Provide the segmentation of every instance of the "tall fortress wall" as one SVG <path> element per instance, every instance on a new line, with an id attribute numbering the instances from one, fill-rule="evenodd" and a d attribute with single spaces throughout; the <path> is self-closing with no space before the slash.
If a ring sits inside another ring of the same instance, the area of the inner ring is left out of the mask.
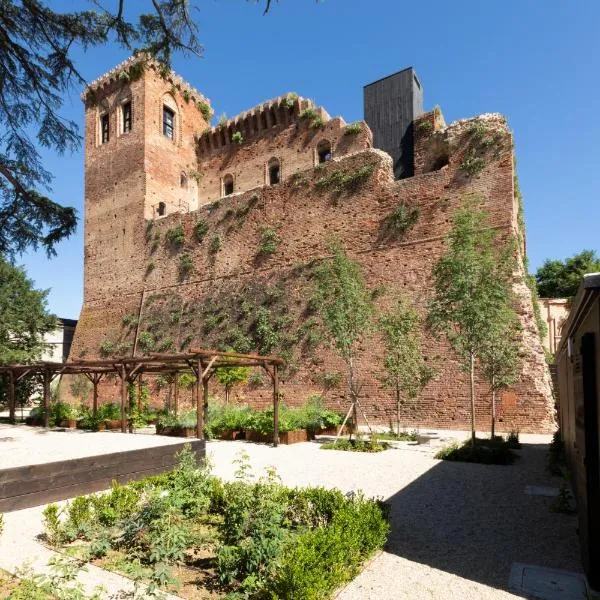
<path id="1" fill-rule="evenodd" d="M 513 139 L 503 117 L 492 113 L 446 125 L 439 109 L 423 113 L 421 85 L 412 68 L 365 87 L 365 121 L 350 125 L 296 94 L 284 94 L 215 127 L 208 125 L 213 112 L 207 99 L 173 73 L 162 73 L 155 63 L 138 58 L 128 60 L 89 86 L 85 93 L 85 270 L 84 303 L 71 351 L 71 360 L 140 355 L 149 351 L 174 352 L 195 348 L 233 348 L 239 351 L 281 354 L 287 361 L 281 388 L 287 405 L 301 404 L 313 393 L 321 393 L 331 409 L 346 408 L 343 365 L 325 341 L 312 303 L 315 267 L 328 255 L 330 240 L 340 240 L 351 257 L 359 263 L 379 314 L 394 305 L 400 294 L 424 316 L 433 289 L 431 269 L 443 252 L 453 213 L 466 196 L 477 195 L 502 239 L 516 237 L 522 241 L 514 185 Z M 500 395 L 498 410 L 499 429 L 539 432 L 551 432 L 554 422 L 550 381 L 521 264 L 514 283 L 523 330 L 524 356 L 519 381 Z M 423 350 L 435 374 L 418 398 L 402 406 L 405 426 L 467 428 L 470 422 L 468 377 L 448 343 L 423 332 Z M 387 425 L 396 415 L 393 394 L 381 384 L 383 345 L 376 332 L 366 339 L 359 359 L 363 406 L 371 421 Z M 254 376 L 249 384 L 234 388 L 235 400 L 265 407 L 271 400 L 270 387 Z M 484 430 L 490 422 L 490 394 L 484 381 L 478 381 L 477 424 Z M 391 215 L 402 204 L 419 218 L 405 233 L 391 228 Z M 108 401 L 119 395 L 115 381 L 101 384 L 101 399 Z M 464 166 L 477 158 L 482 169 L 469 175 Z"/>

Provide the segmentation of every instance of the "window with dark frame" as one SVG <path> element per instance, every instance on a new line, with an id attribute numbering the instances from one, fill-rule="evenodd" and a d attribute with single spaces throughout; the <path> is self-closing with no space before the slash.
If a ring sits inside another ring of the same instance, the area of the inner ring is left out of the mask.
<path id="1" fill-rule="evenodd" d="M 317 147 L 318 159 L 319 164 L 321 164 L 329 161 L 332 159 L 331 144 L 326 140 L 322 140 Z"/>
<path id="2" fill-rule="evenodd" d="M 269 185 L 277 185 L 280 181 L 280 165 L 279 161 L 273 161 L 269 166 Z"/>
<path id="3" fill-rule="evenodd" d="M 223 184 L 224 196 L 227 196 L 233 194 L 234 188 L 234 184 L 233 177 L 230 175 L 226 175 L 223 180 Z"/>
<path id="4" fill-rule="evenodd" d="M 164 216 L 166 213 L 166 206 L 165 202 L 159 202 L 158 207 L 158 216 Z"/>
<path id="5" fill-rule="evenodd" d="M 168 138 L 172 140 L 174 139 L 174 129 L 175 115 L 174 111 L 167 107 L 163 105 L 163 135 Z"/>
<path id="6" fill-rule="evenodd" d="M 109 115 L 104 113 L 101 117 L 101 143 L 103 144 L 109 142 Z"/>
<path id="7" fill-rule="evenodd" d="M 123 133 L 131 132 L 132 128 L 132 105 L 130 101 L 122 104 L 122 116 L 123 122 L 122 120 Z"/>

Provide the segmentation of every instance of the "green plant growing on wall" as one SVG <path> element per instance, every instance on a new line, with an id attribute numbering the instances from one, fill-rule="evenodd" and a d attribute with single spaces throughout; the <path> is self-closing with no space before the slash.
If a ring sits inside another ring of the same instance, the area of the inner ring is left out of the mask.
<path id="1" fill-rule="evenodd" d="M 471 177 L 476 175 L 482 171 L 485 165 L 485 161 L 482 156 L 477 156 L 474 151 L 470 150 L 467 154 L 460 165 L 460 169 L 465 173 Z"/>
<path id="2" fill-rule="evenodd" d="M 165 235 L 167 242 L 174 247 L 180 249 L 185 243 L 185 232 L 183 226 L 180 224 L 173 228 L 168 230 Z"/>
<path id="3" fill-rule="evenodd" d="M 311 120 L 317 117 L 319 115 L 318 114 L 317 110 L 313 107 L 308 107 L 304 109 L 299 113 L 299 118 L 302 119 Z"/>
<path id="4" fill-rule="evenodd" d="M 248 378 L 248 384 L 255 387 L 259 387 L 263 385 L 264 385 L 264 379 L 261 373 L 257 371 L 256 371 L 252 373 L 251 373 Z"/>
<path id="5" fill-rule="evenodd" d="M 138 318 L 136 314 L 132 313 L 128 313 L 123 316 L 122 321 L 123 325 L 127 327 L 132 327 L 137 325 L 138 323 Z"/>
<path id="6" fill-rule="evenodd" d="M 224 127 L 227 122 L 228 118 L 226 114 L 224 113 L 222 113 L 219 118 L 217 123 L 217 127 L 221 128 Z"/>
<path id="7" fill-rule="evenodd" d="M 231 139 L 232 143 L 234 143 L 240 146 L 243 142 L 243 136 L 241 132 L 237 131 L 232 134 Z"/>
<path id="8" fill-rule="evenodd" d="M 166 337 L 159 342 L 156 347 L 157 351 L 162 352 L 171 351 L 174 347 L 174 342 L 173 338 L 169 337 Z"/>
<path id="9" fill-rule="evenodd" d="M 151 219 L 146 221 L 145 234 L 145 238 L 146 242 L 149 242 L 152 237 L 152 232 L 154 225 L 154 221 Z"/>
<path id="10" fill-rule="evenodd" d="M 216 255 L 222 248 L 223 244 L 223 235 L 220 233 L 215 233 L 212 238 L 209 250 L 212 255 Z"/>
<path id="11" fill-rule="evenodd" d="M 190 372 L 185 372 L 180 374 L 178 380 L 178 384 L 182 389 L 187 390 L 191 390 L 195 384 L 197 380 L 195 376 Z"/>
<path id="12" fill-rule="evenodd" d="M 191 100 L 191 94 L 188 89 L 184 89 L 182 92 L 182 96 L 186 104 Z"/>
<path id="13" fill-rule="evenodd" d="M 372 174 L 375 169 L 375 164 L 365 165 L 352 171 L 344 169 L 336 170 L 329 174 L 319 179 L 315 183 L 315 187 L 323 189 L 330 189 L 339 194 L 345 191 L 350 192 L 356 191 Z"/>
<path id="14" fill-rule="evenodd" d="M 380 316 L 378 325 L 384 341 L 383 372 L 382 380 L 385 386 L 394 391 L 396 407 L 396 417 L 397 435 L 400 436 L 401 426 L 402 395 L 409 399 L 416 398 L 433 375 L 433 371 L 426 363 L 421 350 L 421 345 L 419 337 L 420 321 L 418 313 L 409 307 L 400 299 L 392 310 Z"/>
<path id="15" fill-rule="evenodd" d="M 203 101 L 197 101 L 196 106 L 199 111 L 207 122 L 209 122 L 212 117 L 213 112 L 209 104 Z"/>
<path id="16" fill-rule="evenodd" d="M 304 174 L 302 173 L 294 173 L 291 178 L 292 187 L 297 188 L 304 186 L 308 184 L 308 180 Z"/>
<path id="17" fill-rule="evenodd" d="M 394 210 L 388 218 L 386 222 L 386 229 L 392 236 L 403 236 L 415 225 L 418 220 L 420 213 L 418 208 L 412 208 L 403 201 L 400 201 Z"/>
<path id="18" fill-rule="evenodd" d="M 355 122 L 350 124 L 349 124 L 345 127 L 344 131 L 344 135 L 356 135 L 362 132 L 362 126 L 361 122 Z"/>
<path id="19" fill-rule="evenodd" d="M 116 350 L 116 346 L 115 342 L 108 340 L 104 340 L 100 346 L 100 352 L 102 356 L 110 356 L 114 354 Z"/>
<path id="20" fill-rule="evenodd" d="M 185 253 L 180 256 L 178 269 L 180 278 L 184 279 L 189 276 L 192 271 L 194 267 L 194 263 L 192 258 L 189 254 Z"/>
<path id="21" fill-rule="evenodd" d="M 419 130 L 426 133 L 431 131 L 433 129 L 433 125 L 430 120 L 425 120 L 420 123 L 419 122 L 418 128 Z"/>
<path id="22" fill-rule="evenodd" d="M 205 175 L 204 172 L 198 170 L 193 168 L 189 168 L 187 173 L 189 177 L 193 179 L 199 184 Z"/>
<path id="23" fill-rule="evenodd" d="M 313 119 L 312 120 L 310 126 L 313 129 L 322 129 L 325 125 L 325 120 L 320 116 L 318 116 Z"/>
<path id="24" fill-rule="evenodd" d="M 138 339 L 138 346 L 140 350 L 144 353 L 148 353 L 154 350 L 156 346 L 156 342 L 155 338 L 151 332 L 147 331 L 144 331 L 139 334 Z"/>
<path id="25" fill-rule="evenodd" d="M 198 242 L 202 242 L 206 235 L 209 229 L 207 220 L 201 219 L 195 223 L 194 228 L 194 236 Z"/>
<path id="26" fill-rule="evenodd" d="M 332 256 L 321 263 L 315 271 L 316 284 L 314 294 L 314 298 L 327 335 L 334 350 L 346 365 L 348 389 L 350 397 L 354 428 L 356 429 L 358 422 L 358 414 L 360 385 L 358 379 L 358 363 L 359 347 L 373 328 L 373 316 L 374 308 L 359 265 L 348 256 L 339 242 L 333 242 L 328 245 Z"/>
<path id="27" fill-rule="evenodd" d="M 298 101 L 298 94 L 294 92 L 290 92 L 282 99 L 281 103 L 281 107 L 287 110 L 291 109 L 295 107 Z"/>
<path id="28" fill-rule="evenodd" d="M 274 228 L 269 227 L 262 228 L 260 236 L 259 253 L 263 255 L 269 255 L 274 254 L 277 250 L 281 242 L 281 239 Z"/>
<path id="29" fill-rule="evenodd" d="M 475 411 L 476 397 L 475 374 L 476 362 L 489 341 L 492 328 L 499 318 L 499 307 L 498 298 L 502 298 L 506 289 L 507 274 L 503 270 L 502 258 L 496 251 L 496 232 L 487 226 L 487 214 L 477 205 L 480 199 L 477 195 L 466 199 L 454 215 L 452 228 L 448 237 L 448 249 L 433 268 L 434 296 L 429 305 L 428 325 L 434 334 L 444 334 L 463 362 L 463 367 L 470 372 L 471 440 L 475 446 Z"/>
<path id="30" fill-rule="evenodd" d="M 79 374 L 72 376 L 70 387 L 71 394 L 76 398 L 80 400 L 81 403 L 86 403 L 89 397 L 91 391 L 92 385 L 89 379 L 83 375 Z"/>
<path id="31" fill-rule="evenodd" d="M 154 270 L 156 265 L 155 265 L 154 261 L 152 261 L 147 264 L 145 272 L 145 277 L 148 277 Z"/>

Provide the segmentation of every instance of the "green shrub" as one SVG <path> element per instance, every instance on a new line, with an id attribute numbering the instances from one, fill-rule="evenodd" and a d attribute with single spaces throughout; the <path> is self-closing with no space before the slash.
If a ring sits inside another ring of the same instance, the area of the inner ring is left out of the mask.
<path id="1" fill-rule="evenodd" d="M 326 527 L 318 527 L 298 536 L 284 553 L 275 579 L 269 586 L 272 597 L 302 600 L 316 600 L 329 598 L 334 590 L 352 579 L 359 571 L 361 565 L 373 552 L 385 544 L 389 530 L 386 512 L 382 506 L 360 496 L 356 499 L 348 502 L 334 513 L 330 525 Z"/>
<path id="2" fill-rule="evenodd" d="M 202 242 L 206 235 L 208 231 L 208 224 L 206 220 L 201 219 L 196 222 L 194 229 L 194 233 L 195 237 L 198 242 Z"/>
<path id="3" fill-rule="evenodd" d="M 105 357 L 115 354 L 116 346 L 115 342 L 108 340 L 104 340 L 100 346 L 100 354 Z"/>
<path id="4" fill-rule="evenodd" d="M 212 111 L 208 103 L 207 103 L 203 101 L 198 101 L 196 104 L 197 109 L 199 110 L 203 117 L 207 122 L 209 122 L 212 116 Z"/>
<path id="5" fill-rule="evenodd" d="M 353 122 L 355 123 L 348 124 L 344 130 L 344 135 L 356 135 L 362 132 L 362 126 L 361 122 Z"/>
<path id="6" fill-rule="evenodd" d="M 132 327 L 138 324 L 138 319 L 136 314 L 132 313 L 127 313 L 129 314 L 124 315 L 122 319 L 122 322 L 124 326 Z"/>
<path id="7" fill-rule="evenodd" d="M 326 188 L 331 189 L 337 193 L 356 191 L 372 174 L 375 169 L 375 165 L 365 165 L 352 171 L 344 169 L 337 170 L 317 180 L 314 185 L 318 188 Z"/>
<path id="8" fill-rule="evenodd" d="M 485 165 L 485 160 L 481 157 L 477 156 L 471 152 L 465 157 L 460 166 L 460 169 L 469 176 L 473 176 L 477 174 L 482 171 Z"/>
<path id="9" fill-rule="evenodd" d="M 390 429 L 388 433 L 377 433 L 377 439 L 389 440 L 404 441 L 418 441 L 418 433 L 415 431 L 410 432 L 402 431 L 399 434 Z"/>
<path id="10" fill-rule="evenodd" d="M 433 129 L 433 125 L 430 120 L 425 120 L 418 124 L 418 129 L 423 132 L 429 132 Z"/>
<path id="11" fill-rule="evenodd" d="M 517 456 L 508 446 L 506 442 L 501 438 L 490 440 L 476 439 L 474 446 L 470 439 L 461 444 L 456 442 L 440 450 L 434 457 L 444 460 L 486 464 L 505 465 L 512 464 Z"/>
<path id="12" fill-rule="evenodd" d="M 313 129 L 321 129 L 324 127 L 325 123 L 324 119 L 322 117 L 318 116 L 313 119 L 312 120 L 310 126 Z"/>
<path id="13" fill-rule="evenodd" d="M 138 346 L 140 350 L 144 353 L 150 352 L 154 350 L 156 345 L 156 341 L 154 337 L 149 331 L 144 331 L 139 334 L 138 339 Z"/>
<path id="14" fill-rule="evenodd" d="M 243 136 L 241 132 L 237 131 L 232 134 L 231 140 L 233 144 L 234 143 L 240 146 L 243 142 Z"/>
<path id="15" fill-rule="evenodd" d="M 176 248 L 182 247 L 185 243 L 185 233 L 184 229 L 182 225 L 177 226 L 168 230 L 165 235 L 167 242 Z"/>
<path id="16" fill-rule="evenodd" d="M 389 449 L 389 444 L 382 442 L 378 442 L 377 439 L 365 440 L 355 440 L 339 439 L 336 441 L 326 442 L 321 445 L 321 449 L 325 449 L 358 452 L 364 452 L 371 453 L 380 452 Z"/>
<path id="17" fill-rule="evenodd" d="M 259 250 L 260 254 L 267 255 L 275 253 L 278 247 L 281 242 L 281 239 L 277 233 L 276 230 L 270 227 L 264 227 L 261 231 Z"/>
<path id="18" fill-rule="evenodd" d="M 187 277 L 193 270 L 194 266 L 194 262 L 192 258 L 189 254 L 185 253 L 180 256 L 178 268 L 180 278 L 183 279 Z"/>
<path id="19" fill-rule="evenodd" d="M 318 113 L 315 107 L 308 107 L 304 109 L 299 113 L 299 118 L 302 119 L 312 120 L 318 116 Z"/>
<path id="20" fill-rule="evenodd" d="M 280 105 L 285 109 L 290 110 L 288 109 L 294 108 L 297 103 L 298 99 L 298 94 L 294 93 L 295 92 L 291 92 L 287 94 L 285 98 L 283 98 Z"/>
<path id="21" fill-rule="evenodd" d="M 418 220 L 419 216 L 419 209 L 409 207 L 404 201 L 400 201 L 395 209 L 389 217 L 386 224 L 386 227 L 389 233 L 396 235 L 404 235 L 413 227 Z"/>
<path id="22" fill-rule="evenodd" d="M 209 249 L 211 254 L 215 255 L 222 249 L 223 243 L 223 237 L 221 233 L 215 233 L 211 241 L 210 247 Z"/>

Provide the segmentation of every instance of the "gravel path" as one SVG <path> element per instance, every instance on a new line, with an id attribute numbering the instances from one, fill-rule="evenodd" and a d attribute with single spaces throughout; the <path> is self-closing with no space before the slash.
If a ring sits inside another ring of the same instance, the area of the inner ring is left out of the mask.
<path id="1" fill-rule="evenodd" d="M 240 450 L 247 451 L 256 470 L 271 465 L 275 466 L 284 483 L 290 485 L 321 485 L 340 488 L 345 491 L 362 489 L 366 494 L 384 497 L 391 504 L 392 530 L 388 545 L 339 596 L 339 600 L 434 599 L 497 599 L 522 597 L 508 592 L 508 580 L 512 562 L 520 562 L 581 572 L 575 517 L 553 513 L 549 509 L 552 498 L 525 495 L 525 485 L 558 486 L 561 482 L 544 472 L 548 437 L 522 436 L 524 442 L 520 460 L 511 466 L 491 466 L 439 461 L 433 458 L 439 444 L 416 446 L 374 454 L 352 453 L 320 450 L 315 442 L 275 448 L 241 442 L 209 442 L 208 452 L 212 457 L 215 474 L 230 479 L 234 471 L 231 462 Z M 461 437 L 465 435 L 452 433 L 443 437 Z"/>
<path id="2" fill-rule="evenodd" d="M 388 545 L 339 596 L 339 600 L 444 599 L 468 600 L 518 598 L 506 590 L 512 562 L 520 562 L 581 572 L 576 533 L 576 517 L 550 513 L 551 498 L 525 495 L 525 485 L 557 486 L 561 483 L 544 472 L 548 437 L 522 435 L 521 459 L 511 466 L 484 466 L 438 461 L 432 457 L 445 439 L 465 437 L 462 432 L 444 432 L 440 439 L 418 446 L 403 444 L 401 449 L 369 454 L 321 450 L 318 443 L 306 443 L 276 448 L 243 442 L 208 442 L 207 449 L 215 475 L 232 480 L 236 468 L 233 462 L 242 450 L 247 452 L 255 473 L 260 476 L 268 466 L 274 466 L 285 484 L 290 486 L 315 485 L 338 488 L 344 491 L 363 490 L 368 496 L 380 496 L 391 504 L 392 530 Z M 6 530 L 0 541 L 0 567 L 12 572 L 28 557 L 40 568 L 52 554 L 35 540 L 41 530 L 41 507 L 5 514 Z M 80 577 L 91 587 L 100 581 L 113 590 L 127 585 L 127 579 L 94 568 Z M 116 443 L 115 433 L 89 435 L 81 439 Z M 117 436 L 130 438 L 130 443 L 148 444 L 147 436 Z"/>

